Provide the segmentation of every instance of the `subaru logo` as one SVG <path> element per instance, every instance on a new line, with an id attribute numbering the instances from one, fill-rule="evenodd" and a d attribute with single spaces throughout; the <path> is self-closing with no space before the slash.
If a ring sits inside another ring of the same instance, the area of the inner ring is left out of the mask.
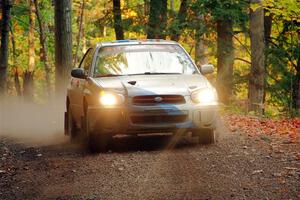
<path id="1" fill-rule="evenodd" d="M 159 102 L 158 103 L 163 101 L 163 98 L 161 97 L 156 97 L 154 98 L 155 102 Z"/>

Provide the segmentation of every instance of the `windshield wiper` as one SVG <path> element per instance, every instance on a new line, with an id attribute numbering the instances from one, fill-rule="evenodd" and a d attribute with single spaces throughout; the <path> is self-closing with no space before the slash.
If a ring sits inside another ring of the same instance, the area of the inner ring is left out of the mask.
<path id="1" fill-rule="evenodd" d="M 145 73 L 129 74 L 113 74 L 97 75 L 95 76 L 96 78 L 107 77 L 123 76 L 127 76 L 142 75 L 160 75 L 175 74 L 183 74 L 181 73 L 171 73 L 155 72 L 145 72 Z"/>
<path id="2" fill-rule="evenodd" d="M 158 75 L 173 74 L 182 74 L 180 73 L 170 73 L 156 72 L 146 72 L 144 73 L 131 74 L 127 74 L 130 76 L 135 75 Z"/>
<path id="3" fill-rule="evenodd" d="M 106 77 L 113 77 L 118 76 L 122 76 L 124 75 L 110 74 L 107 74 L 103 75 L 98 75 L 94 76 L 97 78 Z"/>

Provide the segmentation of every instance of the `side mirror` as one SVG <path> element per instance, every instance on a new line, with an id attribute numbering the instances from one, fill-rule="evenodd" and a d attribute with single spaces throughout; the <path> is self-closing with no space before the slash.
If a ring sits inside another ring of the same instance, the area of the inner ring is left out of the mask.
<path id="1" fill-rule="evenodd" d="M 214 72 L 214 66 L 210 64 L 205 64 L 200 66 L 200 70 L 203 75 L 209 74 Z"/>
<path id="2" fill-rule="evenodd" d="M 81 68 L 74 68 L 76 69 L 72 69 L 71 74 L 71 76 L 77 78 L 81 79 L 85 79 L 86 77 L 84 70 Z"/>

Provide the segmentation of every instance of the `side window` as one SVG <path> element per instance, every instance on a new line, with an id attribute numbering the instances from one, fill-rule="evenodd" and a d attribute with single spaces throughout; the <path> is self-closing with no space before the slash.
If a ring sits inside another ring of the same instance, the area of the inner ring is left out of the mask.
<path id="1" fill-rule="evenodd" d="M 93 57 L 93 49 L 89 49 L 85 55 L 83 59 L 80 64 L 79 68 L 83 68 L 86 73 L 88 73 L 90 67 L 92 63 Z"/>
<path id="2" fill-rule="evenodd" d="M 94 50 L 90 49 L 86 57 L 85 61 L 84 66 L 83 66 L 85 71 L 88 72 L 91 66 L 93 58 L 93 51 Z"/>

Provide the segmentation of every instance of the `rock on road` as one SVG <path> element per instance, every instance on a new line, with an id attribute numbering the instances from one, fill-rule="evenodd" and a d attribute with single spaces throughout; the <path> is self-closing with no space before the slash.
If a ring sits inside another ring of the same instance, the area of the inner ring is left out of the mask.
<path id="1" fill-rule="evenodd" d="M 222 136 L 220 142 L 214 145 L 197 145 L 192 141 L 184 140 L 175 148 L 166 148 L 170 139 L 164 136 L 116 139 L 110 152 L 99 154 L 91 154 L 82 148 L 68 144 L 56 146 L 38 147 L 32 147 L 18 144 L 7 138 L 0 138 L 0 199 L 7 200 L 22 199 L 53 199 L 57 200 L 80 199 L 88 200 L 105 199 L 230 199 L 300 199 L 299 144 L 287 144 L 279 143 L 275 145 L 264 139 L 251 137 L 240 133 L 229 133 Z"/>

